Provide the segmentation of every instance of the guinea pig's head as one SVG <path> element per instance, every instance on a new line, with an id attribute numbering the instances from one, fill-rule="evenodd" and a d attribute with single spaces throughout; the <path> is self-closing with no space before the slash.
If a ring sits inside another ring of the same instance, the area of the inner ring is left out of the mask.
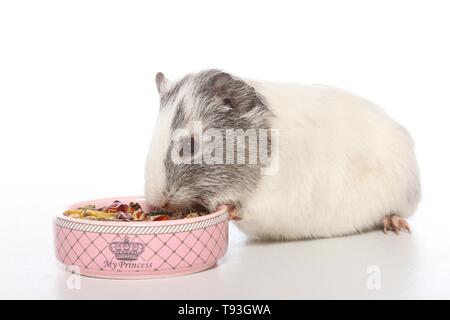
<path id="1" fill-rule="evenodd" d="M 145 189 L 146 199 L 150 204 L 175 210 L 184 210 L 213 211 L 223 204 L 236 207 L 256 188 L 260 177 L 261 162 L 258 155 L 257 146 L 261 139 L 258 134 L 256 140 L 245 135 L 257 133 L 262 129 L 269 130 L 269 118 L 271 114 L 263 97 L 258 94 L 253 87 L 244 81 L 220 70 L 207 70 L 194 74 L 190 74 L 177 81 L 170 81 L 161 73 L 156 74 L 156 83 L 160 98 L 160 108 L 146 163 L 146 185 Z M 268 141 L 270 145 L 270 135 Z"/>

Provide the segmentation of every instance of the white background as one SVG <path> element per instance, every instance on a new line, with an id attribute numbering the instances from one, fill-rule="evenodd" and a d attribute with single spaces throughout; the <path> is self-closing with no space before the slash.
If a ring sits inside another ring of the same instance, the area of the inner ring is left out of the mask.
<path id="1" fill-rule="evenodd" d="M 0 298 L 363 298 L 450 298 L 450 249 L 448 191 L 450 176 L 450 154 L 448 150 L 450 97 L 449 93 L 450 57 L 449 35 L 450 25 L 448 1 L 168 1 L 0 1 L 0 194 L 1 200 L 0 245 Z M 143 193 L 144 161 L 158 109 L 158 99 L 153 76 L 161 70 L 171 79 L 209 67 L 220 68 L 240 76 L 279 81 L 329 84 L 349 89 L 378 103 L 391 115 L 410 130 L 415 139 L 422 176 L 424 197 L 416 216 L 411 221 L 414 234 L 395 236 L 376 232 L 344 238 L 286 243 L 257 243 L 249 241 L 231 225 L 229 253 L 217 268 L 198 274 L 179 278 L 141 281 L 114 281 L 83 278 L 81 290 L 68 290 L 65 284 L 67 274 L 61 271 L 53 257 L 52 219 L 66 203 L 92 198 Z M 383 287 L 379 290 L 369 290 L 366 285 L 369 265 L 380 266 Z"/>

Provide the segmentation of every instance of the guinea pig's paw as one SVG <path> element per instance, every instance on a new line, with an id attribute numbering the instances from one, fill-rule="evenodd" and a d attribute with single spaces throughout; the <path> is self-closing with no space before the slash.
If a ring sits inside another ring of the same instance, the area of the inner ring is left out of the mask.
<path id="1" fill-rule="evenodd" d="M 229 209 L 228 214 L 229 212 L 229 220 L 232 220 L 237 221 L 242 219 L 237 215 L 237 211 L 236 208 L 232 208 L 234 209 Z"/>
<path id="2" fill-rule="evenodd" d="M 409 232 L 407 233 L 411 233 L 411 230 L 407 220 L 397 215 L 393 214 L 392 215 L 386 216 L 383 219 L 383 230 L 385 234 L 390 230 L 394 231 L 397 234 L 399 234 L 399 231 L 403 230 Z"/>

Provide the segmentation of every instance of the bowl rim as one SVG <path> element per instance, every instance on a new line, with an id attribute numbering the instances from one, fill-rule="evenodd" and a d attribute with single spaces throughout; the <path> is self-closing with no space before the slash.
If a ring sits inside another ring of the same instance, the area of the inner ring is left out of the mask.
<path id="1" fill-rule="evenodd" d="M 62 214 L 63 211 L 74 207 L 78 207 L 97 201 L 111 201 L 124 199 L 145 200 L 144 196 L 120 196 L 114 197 L 92 199 L 80 202 L 76 202 L 66 206 L 56 217 L 58 219 L 66 220 L 66 221 L 90 225 L 120 226 L 126 226 L 133 227 L 138 226 L 147 227 L 168 226 L 173 225 L 194 223 L 208 220 L 213 219 L 226 213 L 228 214 L 228 208 L 224 205 L 220 206 L 218 210 L 212 213 L 199 217 L 179 219 L 173 220 L 151 221 L 130 222 L 114 221 L 90 220 L 80 219 L 68 217 Z"/>

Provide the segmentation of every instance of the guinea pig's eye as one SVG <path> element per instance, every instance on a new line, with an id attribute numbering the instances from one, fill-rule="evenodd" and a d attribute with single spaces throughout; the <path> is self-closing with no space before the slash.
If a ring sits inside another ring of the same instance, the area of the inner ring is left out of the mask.
<path id="1" fill-rule="evenodd" d="M 184 138 L 182 142 L 182 147 L 179 152 L 179 156 L 181 157 L 189 155 L 194 156 L 197 151 L 198 148 L 196 140 L 194 136 L 192 134 L 192 136 Z"/>
<path id="2" fill-rule="evenodd" d="M 227 98 L 224 98 L 223 101 L 224 104 L 230 106 L 232 106 L 232 102 L 231 99 Z"/>

